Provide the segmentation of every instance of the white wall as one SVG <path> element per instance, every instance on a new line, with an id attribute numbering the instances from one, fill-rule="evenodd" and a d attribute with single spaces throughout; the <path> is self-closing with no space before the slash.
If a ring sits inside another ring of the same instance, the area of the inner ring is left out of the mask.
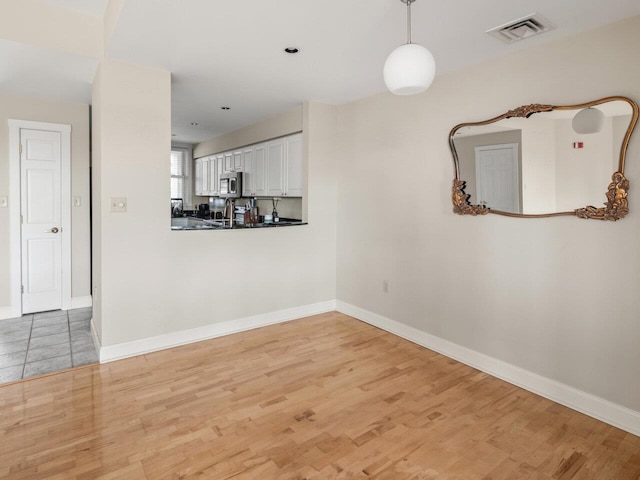
<path id="1" fill-rule="evenodd" d="M 611 166 L 612 172 L 619 171 L 619 162 L 621 150 L 620 146 L 621 146 L 632 117 L 631 115 L 618 115 L 612 117 L 612 122 L 613 138 L 612 145 L 613 149 L 612 154 L 612 164 Z"/>
<path id="2" fill-rule="evenodd" d="M 0 169 L 0 195 L 9 196 L 9 132 L 8 119 L 16 119 L 52 123 L 71 124 L 71 195 L 81 197 L 81 207 L 72 207 L 71 211 L 72 239 L 72 299 L 87 301 L 90 294 L 90 209 L 89 182 L 89 106 L 82 103 L 46 100 L 32 97 L 18 96 L 0 93 Z M 10 263 L 10 249 L 9 208 L 0 208 L 0 311 L 9 312 L 11 306 Z"/>
<path id="3" fill-rule="evenodd" d="M 511 120 L 520 124 L 527 122 L 528 128 L 522 128 L 522 150 L 523 202 L 523 214 L 542 214 L 567 210 L 557 209 L 556 200 L 556 143 L 554 127 L 554 121 L 533 116 L 527 119 L 519 118 Z M 578 203 L 569 208 L 570 211 L 583 205 Z"/>
<path id="4" fill-rule="evenodd" d="M 613 162 L 618 160 L 621 141 L 617 144 L 618 154 L 612 160 L 613 144 L 612 117 L 606 117 L 602 130 L 596 133 L 580 135 L 575 133 L 572 126 L 571 119 L 559 119 L 555 121 L 556 146 L 555 150 L 556 166 L 556 199 L 558 211 L 568 211 L 589 205 L 599 207 L 606 201 L 606 191 L 612 175 L 618 168 L 612 169 Z M 583 142 L 583 149 L 573 149 L 573 142 Z"/>
<path id="5" fill-rule="evenodd" d="M 170 192 L 169 176 L 170 128 L 170 77 L 168 72 L 107 61 L 101 64 L 94 88 L 94 161 L 98 172 L 94 214 L 98 239 L 94 264 L 97 295 L 94 319 L 103 347 L 320 302 L 335 299 L 335 207 L 336 175 L 332 146 L 335 112 L 329 107 L 309 105 L 306 110 L 309 185 L 308 226 L 256 230 L 204 231 L 171 231 L 167 206 Z M 108 202 L 111 196 L 128 197 L 128 213 L 109 213 Z"/>
<path id="6" fill-rule="evenodd" d="M 640 193 L 630 190 L 630 216 L 614 224 L 573 218 L 517 219 L 491 215 L 483 217 L 453 215 L 450 197 L 453 168 L 447 141 L 451 126 L 467 121 L 497 115 L 509 109 L 532 103 L 569 105 L 617 94 L 640 100 L 640 64 L 636 61 L 640 35 L 640 18 L 634 18 L 605 28 L 498 59 L 438 78 L 427 93 L 412 98 L 383 94 L 338 108 L 339 189 L 338 194 L 337 295 L 338 299 L 640 412 L 640 331 L 638 290 L 640 286 Z M 626 173 L 633 186 L 640 180 L 640 135 L 637 131 L 629 147 Z M 390 294 L 382 294 L 382 279 L 389 280 Z"/>

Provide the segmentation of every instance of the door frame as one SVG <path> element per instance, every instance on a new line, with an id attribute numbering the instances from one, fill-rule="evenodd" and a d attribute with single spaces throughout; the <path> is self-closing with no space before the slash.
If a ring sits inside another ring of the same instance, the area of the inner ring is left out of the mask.
<path id="1" fill-rule="evenodd" d="M 71 307 L 71 179 L 71 125 L 9 119 L 9 202 L 10 206 L 9 217 L 11 264 L 11 301 L 12 315 L 19 318 L 22 314 L 22 295 L 21 291 L 22 281 L 21 210 L 21 193 L 20 129 L 51 131 L 61 133 L 61 211 L 62 285 L 62 309 L 66 310 Z"/>

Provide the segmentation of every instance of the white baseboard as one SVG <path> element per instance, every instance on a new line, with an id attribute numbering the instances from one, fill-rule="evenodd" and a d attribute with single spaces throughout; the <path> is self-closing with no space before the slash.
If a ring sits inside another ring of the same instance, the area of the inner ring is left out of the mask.
<path id="1" fill-rule="evenodd" d="M 80 297 L 71 297 L 70 309 L 83 308 L 92 306 L 92 296 L 84 296 Z M 19 317 L 21 315 L 14 311 L 13 307 L 0 307 L 0 320 L 4 319 L 15 318 Z"/>
<path id="2" fill-rule="evenodd" d="M 556 381 L 462 346 L 344 302 L 333 300 L 229 321 L 109 346 L 101 346 L 92 320 L 91 327 L 92 334 L 100 359 L 100 363 L 104 363 L 138 355 L 284 322 L 312 315 L 336 310 L 432 350 L 563 405 L 636 435 L 640 436 L 640 413 L 630 409 Z M 0 316 L 4 310 L 12 311 L 8 309 L 0 309 Z"/>
<path id="3" fill-rule="evenodd" d="M 382 316 L 338 300 L 335 307 L 338 311 L 375 326 L 381 329 L 451 358 L 563 405 L 626 431 L 640 437 L 640 412 L 622 406 L 551 379 L 542 376 L 508 363 L 448 341 Z"/>
<path id="4" fill-rule="evenodd" d="M 181 331 L 161 335 L 108 346 L 99 346 L 99 352 L 100 364 L 151 352 L 231 334 L 293 320 L 308 316 L 336 310 L 336 301 L 334 300 L 324 302 L 267 313 Z M 94 332 L 94 341 L 99 340 Z"/>
<path id="5" fill-rule="evenodd" d="M 72 297 L 71 300 L 71 304 L 70 309 L 84 308 L 93 306 L 92 305 L 92 298 L 89 294 L 89 296 L 76 297 Z"/>
<path id="6" fill-rule="evenodd" d="M 12 307 L 0 307 L 0 320 L 8 319 L 17 317 L 14 313 Z"/>

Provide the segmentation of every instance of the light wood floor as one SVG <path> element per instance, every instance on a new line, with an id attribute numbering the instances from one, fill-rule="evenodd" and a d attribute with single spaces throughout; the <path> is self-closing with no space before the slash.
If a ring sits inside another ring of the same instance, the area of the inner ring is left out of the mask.
<path id="1" fill-rule="evenodd" d="M 331 313 L 107 364 L 91 366 L 0 387 L 0 479 L 165 479 L 190 478 L 221 479 L 466 479 L 640 479 L 640 439 L 341 314 Z"/>

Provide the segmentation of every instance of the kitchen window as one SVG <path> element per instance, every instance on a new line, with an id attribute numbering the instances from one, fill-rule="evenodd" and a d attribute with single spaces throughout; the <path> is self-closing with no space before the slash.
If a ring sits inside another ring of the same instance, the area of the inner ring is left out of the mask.
<path id="1" fill-rule="evenodd" d="M 191 187 L 190 164 L 191 152 L 189 148 L 179 147 L 172 147 L 171 152 L 171 198 L 183 198 L 184 209 L 190 209 L 192 202 Z"/>

